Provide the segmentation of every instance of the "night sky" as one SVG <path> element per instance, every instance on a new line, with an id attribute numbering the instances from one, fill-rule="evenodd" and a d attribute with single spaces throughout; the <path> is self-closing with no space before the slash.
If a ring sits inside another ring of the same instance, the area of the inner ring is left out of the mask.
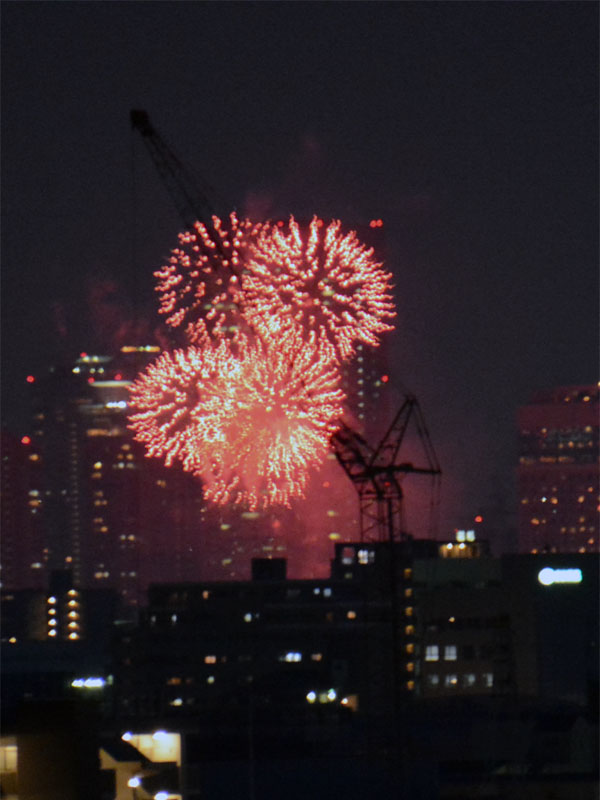
<path id="1" fill-rule="evenodd" d="M 350 3 L 8 2 L 3 4 L 2 137 L 3 172 L 2 235 L 3 422 L 20 434 L 27 432 L 25 376 L 38 374 L 59 357 L 109 345 L 113 326 L 137 313 L 155 319 L 151 273 L 175 244 L 181 225 L 170 198 L 129 119 L 130 108 L 147 109 L 154 124 L 184 163 L 204 178 L 219 209 L 260 215 L 339 218 L 348 226 L 381 217 L 385 223 L 388 268 L 394 273 L 398 329 L 389 338 L 394 392 L 408 386 L 419 398 L 445 475 L 443 513 L 451 525 L 487 504 L 495 493 L 511 492 L 516 448 L 515 411 L 536 389 L 597 380 L 598 289 L 597 284 L 597 3 Z"/>

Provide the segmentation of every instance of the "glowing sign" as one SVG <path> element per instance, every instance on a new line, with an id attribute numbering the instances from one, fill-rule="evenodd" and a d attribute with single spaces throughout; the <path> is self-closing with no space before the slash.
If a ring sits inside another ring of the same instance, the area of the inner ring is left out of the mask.
<path id="1" fill-rule="evenodd" d="M 80 678 L 75 679 L 71 682 L 71 686 L 75 688 L 79 688 L 92 689 L 101 688 L 106 685 L 106 681 L 102 678 L 97 678 L 91 677 L 86 679 Z"/>
<path id="2" fill-rule="evenodd" d="M 578 568 L 568 568 L 556 569 L 549 567 L 544 567 L 538 574 L 538 581 L 545 586 L 549 586 L 556 583 L 563 584 L 577 584 L 582 582 L 582 571 Z"/>

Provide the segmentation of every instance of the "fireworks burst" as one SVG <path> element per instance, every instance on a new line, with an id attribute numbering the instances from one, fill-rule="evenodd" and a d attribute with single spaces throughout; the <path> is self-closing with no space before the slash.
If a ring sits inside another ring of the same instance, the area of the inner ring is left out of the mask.
<path id="1" fill-rule="evenodd" d="M 268 344 L 252 344 L 243 336 L 234 344 L 227 339 L 161 355 L 159 359 L 138 377 L 131 390 L 131 405 L 137 410 L 129 419 L 137 440 L 145 443 L 148 456 L 161 457 L 168 466 L 179 459 L 184 469 L 202 477 L 205 497 L 219 504 L 244 503 L 251 509 L 277 503 L 288 505 L 291 498 L 303 496 L 310 468 L 321 463 L 328 450 L 330 436 L 337 428 L 342 411 L 343 394 L 339 388 L 339 373 L 315 345 L 302 342 L 302 331 L 296 330 L 272 338 Z"/>
<path id="2" fill-rule="evenodd" d="M 234 212 L 230 216 L 230 225 L 228 230 L 217 216 L 213 217 L 213 230 L 196 221 L 193 231 L 187 231 L 179 235 L 180 246 L 172 251 L 168 264 L 153 274 L 158 280 L 155 289 L 159 294 L 160 304 L 159 313 L 165 315 L 169 327 L 183 329 L 188 341 L 197 344 L 207 344 L 211 337 L 220 338 L 225 335 L 235 335 L 241 322 L 239 313 L 242 300 L 240 281 L 241 264 L 251 241 L 257 236 L 261 226 L 246 219 L 239 220 Z"/>
<path id="3" fill-rule="evenodd" d="M 373 251 L 360 244 L 354 232 L 344 235 L 340 232 L 341 222 L 333 221 L 325 228 L 320 220 L 314 217 L 304 237 L 295 220 L 291 217 L 287 233 L 275 225 L 265 225 L 256 233 L 247 252 L 243 279 L 244 313 L 251 326 L 266 340 L 275 333 L 299 324 L 306 334 L 307 341 L 316 346 L 329 358 L 348 359 L 353 355 L 356 341 L 378 346 L 380 333 L 394 329 L 389 322 L 395 315 L 391 287 L 391 277 L 373 257 Z"/>

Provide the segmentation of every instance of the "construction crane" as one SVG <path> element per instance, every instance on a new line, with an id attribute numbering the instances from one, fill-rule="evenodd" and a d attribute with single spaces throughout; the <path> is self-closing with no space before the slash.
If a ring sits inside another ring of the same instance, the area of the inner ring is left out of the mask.
<path id="1" fill-rule="evenodd" d="M 373 448 L 360 434 L 344 423 L 331 439 L 332 446 L 338 461 L 356 488 L 359 500 L 360 520 L 361 541 L 394 541 L 402 538 L 405 534 L 403 522 L 403 494 L 402 481 L 407 474 L 431 475 L 438 488 L 441 471 L 418 401 L 414 395 L 407 394 L 391 425 L 377 447 Z M 417 431 L 424 458 L 424 464 L 416 466 L 412 463 L 399 461 L 401 448 L 410 427 Z"/>
<path id="2" fill-rule="evenodd" d="M 171 196 L 178 212 L 186 228 L 191 230 L 197 220 L 207 225 L 212 225 L 211 218 L 216 213 L 208 195 L 214 196 L 214 191 L 209 187 L 201 185 L 198 179 L 189 172 L 153 126 L 146 111 L 142 110 L 131 110 L 130 114 L 131 126 L 140 133 L 153 161 Z"/>

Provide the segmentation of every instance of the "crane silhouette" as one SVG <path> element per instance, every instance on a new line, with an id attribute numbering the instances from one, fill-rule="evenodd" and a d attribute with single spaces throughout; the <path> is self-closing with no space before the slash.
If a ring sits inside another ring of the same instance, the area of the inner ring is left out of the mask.
<path id="1" fill-rule="evenodd" d="M 414 395 L 406 394 L 405 399 L 384 436 L 374 449 L 363 436 L 344 422 L 331 439 L 332 448 L 340 464 L 354 485 L 358 495 L 360 516 L 360 535 L 362 541 L 395 541 L 405 537 L 403 510 L 404 494 L 401 481 L 408 475 L 413 474 L 432 476 L 434 483 L 434 498 L 439 492 L 440 466 L 431 441 L 419 403 Z M 419 465 L 400 460 L 401 449 L 409 429 L 417 431 L 424 463 Z"/>

